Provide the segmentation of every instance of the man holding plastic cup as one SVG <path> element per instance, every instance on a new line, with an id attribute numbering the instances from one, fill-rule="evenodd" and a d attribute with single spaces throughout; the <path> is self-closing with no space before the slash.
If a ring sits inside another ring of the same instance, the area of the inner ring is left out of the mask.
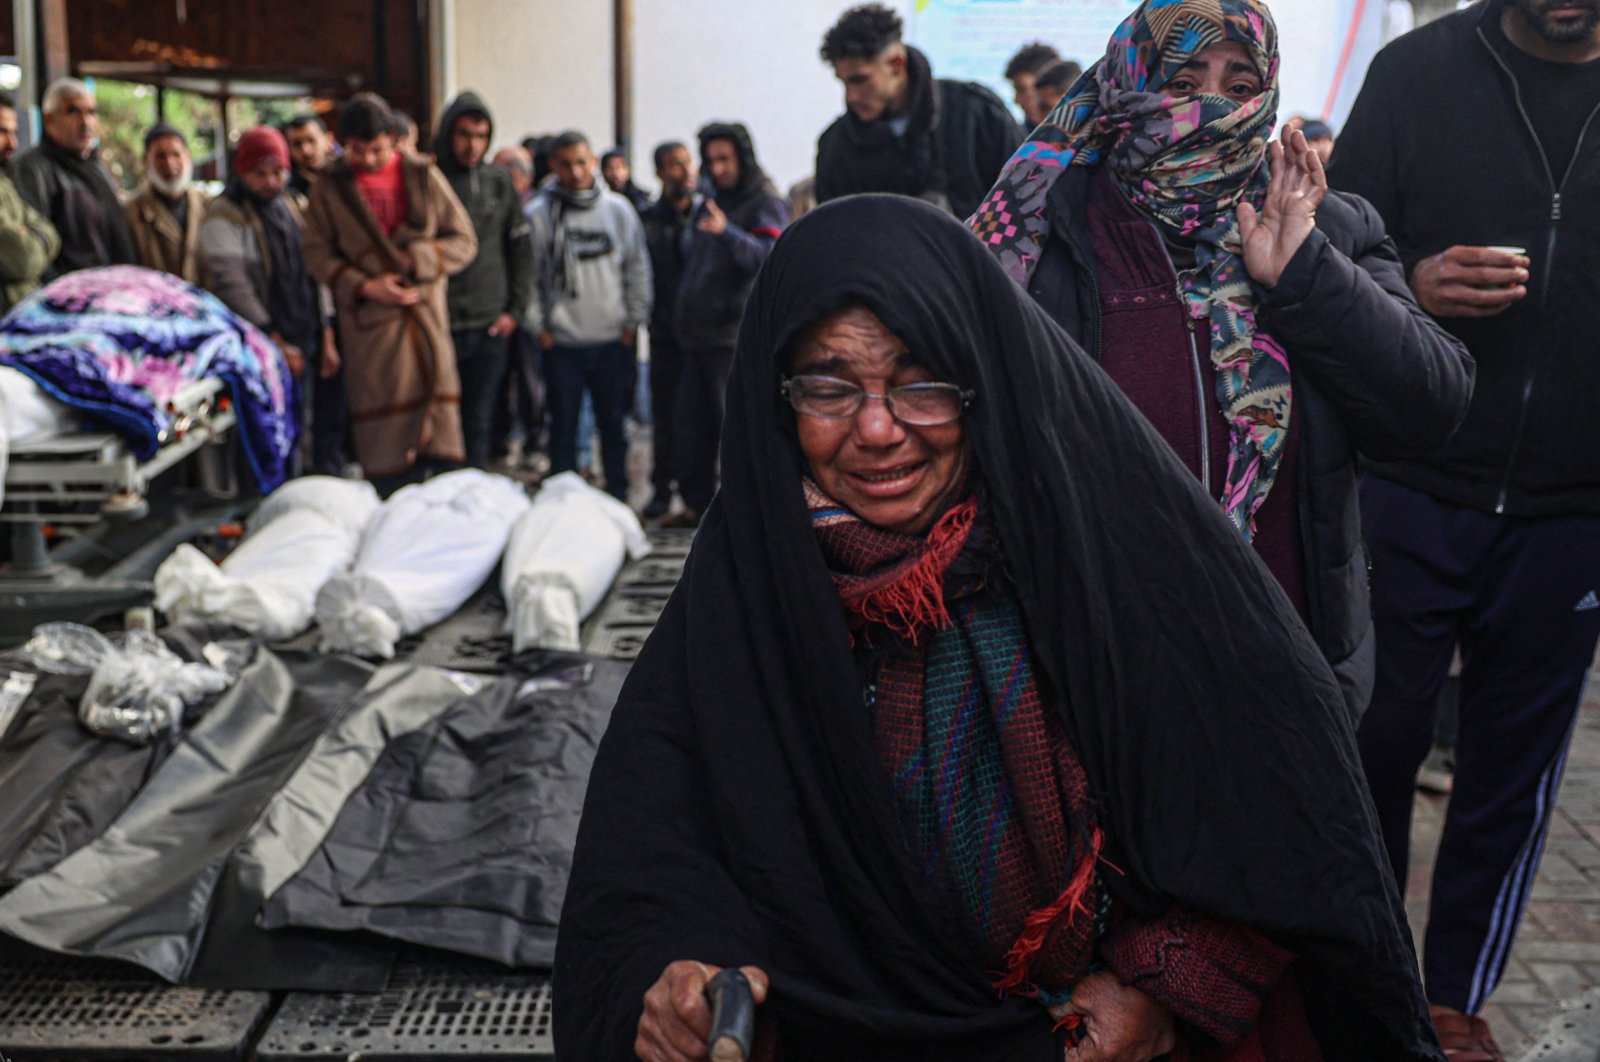
<path id="1" fill-rule="evenodd" d="M 1600 632 L 1600 120 L 1600 0 L 1486 0 L 1402 37 L 1378 54 L 1332 156 L 1330 184 L 1367 197 L 1384 217 L 1419 303 L 1468 346 L 1478 366 L 1469 414 L 1451 443 L 1424 457 L 1396 461 L 1371 453 L 1361 499 L 1376 627 L 1377 680 L 1360 733 L 1362 756 L 1396 875 L 1404 885 L 1415 773 L 1430 746 L 1435 701 L 1458 643 L 1463 661 L 1454 787 L 1436 865 L 1425 945 L 1425 983 L 1446 1052 L 1490 1060 L 1502 1057 L 1479 1012 L 1502 976 L 1542 850 L 1576 713 Z"/>

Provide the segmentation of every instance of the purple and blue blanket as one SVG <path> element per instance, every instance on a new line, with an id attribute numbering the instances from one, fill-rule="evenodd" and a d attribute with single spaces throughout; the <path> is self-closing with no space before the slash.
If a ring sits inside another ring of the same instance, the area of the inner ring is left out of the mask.
<path id="1" fill-rule="evenodd" d="M 289 459 L 298 435 L 294 384 L 282 353 L 272 341 L 211 294 L 173 275 L 133 266 L 112 266 L 72 272 L 31 294 L 0 320 L 0 362 L 28 374 L 52 397 L 83 412 L 93 424 L 122 435 L 141 460 L 154 456 L 174 418 L 167 408 L 172 397 L 191 381 L 214 376 L 226 383 L 238 415 L 241 444 L 261 491 L 269 491 L 287 479 Z"/>

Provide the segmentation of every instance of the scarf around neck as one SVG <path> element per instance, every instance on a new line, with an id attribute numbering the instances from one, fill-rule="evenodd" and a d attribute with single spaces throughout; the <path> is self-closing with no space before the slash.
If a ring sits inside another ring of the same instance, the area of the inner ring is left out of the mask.
<path id="1" fill-rule="evenodd" d="M 1095 871 L 1104 838 L 1094 818 L 1087 777 L 1062 728 L 1046 710 L 1016 596 L 997 590 L 1000 551 L 995 534 L 982 520 L 974 493 L 952 507 L 922 536 L 883 531 L 865 522 L 806 478 L 802 483 L 812 523 L 850 627 L 875 655 L 878 669 L 866 686 L 875 745 L 898 806 L 906 837 L 924 873 L 946 886 L 979 939 L 998 993 L 1052 1001 L 1067 997 L 1073 983 L 1087 973 L 1110 903 Z M 882 627 L 891 637 L 873 636 Z"/>
<path id="2" fill-rule="evenodd" d="M 301 227 L 285 200 L 285 192 L 264 200 L 253 194 L 236 174 L 230 180 L 223 194 L 233 201 L 253 208 L 260 220 L 267 245 L 265 249 L 269 268 L 266 301 L 271 329 L 307 352 L 316 340 L 320 324 L 313 281 L 305 267 Z"/>
<path id="3" fill-rule="evenodd" d="M 554 281 L 556 289 L 571 297 L 577 297 L 577 258 L 567 234 L 567 212 L 572 209 L 583 210 L 593 209 L 600 201 L 604 191 L 601 181 L 597 178 L 589 189 L 569 190 L 557 181 L 551 181 L 546 190 L 551 197 L 551 258 L 554 268 Z"/>
<path id="4" fill-rule="evenodd" d="M 1195 266 L 1178 274 L 1190 318 L 1206 328 L 1216 377 L 1216 398 L 1229 426 L 1229 457 L 1221 499 L 1222 509 L 1247 540 L 1254 536 L 1254 518 L 1275 481 L 1287 442 L 1291 403 L 1290 368 L 1283 345 L 1259 327 L 1257 300 L 1244 265 L 1236 208 L 1244 200 L 1260 208 L 1269 177 L 1265 151 L 1276 116 L 1279 62 L 1274 22 L 1261 0 L 1146 0 L 1113 34 L 1105 56 L 1083 76 L 1013 156 L 969 224 L 1014 279 L 1026 286 L 1051 235 L 1048 194 L 1068 166 L 1106 166 L 1129 200 L 1171 234 L 1194 243 Z M 1243 103 L 1212 94 L 1178 100 L 1159 91 L 1184 64 L 1209 46 L 1228 42 L 1243 44 L 1261 75 L 1263 92 Z"/>

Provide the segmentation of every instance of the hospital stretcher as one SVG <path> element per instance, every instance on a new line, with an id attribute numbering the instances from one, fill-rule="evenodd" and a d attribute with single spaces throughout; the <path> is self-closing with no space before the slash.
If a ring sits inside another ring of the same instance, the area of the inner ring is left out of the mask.
<path id="1" fill-rule="evenodd" d="M 233 476 L 225 445 L 238 421 L 222 380 L 209 377 L 186 385 L 167 405 L 171 421 L 160 437 L 157 453 L 141 461 L 118 435 L 101 431 L 81 431 L 13 442 L 5 472 L 0 521 L 9 530 L 12 556 L 9 569 L 0 570 L 0 644 L 24 639 L 35 624 L 59 618 L 88 622 L 149 604 L 153 570 L 177 545 L 219 521 L 219 512 L 235 506 L 211 506 L 203 516 L 175 503 L 151 512 L 150 494 L 157 477 L 193 459 L 206 486 L 221 494 Z M 137 522 L 144 533 L 136 536 L 126 529 Z"/>

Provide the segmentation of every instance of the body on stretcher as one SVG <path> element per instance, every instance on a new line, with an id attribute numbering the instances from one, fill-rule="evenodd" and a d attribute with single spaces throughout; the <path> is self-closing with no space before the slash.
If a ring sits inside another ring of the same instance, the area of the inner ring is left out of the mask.
<path id="1" fill-rule="evenodd" d="M 143 515 L 148 484 L 157 476 L 183 462 L 208 443 L 222 441 L 238 421 L 221 379 L 205 378 L 184 386 L 167 405 L 173 420 L 160 436 L 160 450 L 147 460 L 140 461 L 117 434 L 102 431 L 72 432 L 24 437 L 11 443 L 5 470 L 0 522 L 83 524 L 96 522 L 107 515 Z"/>
<path id="2" fill-rule="evenodd" d="M 0 365 L 0 532 L 9 538 L 9 564 L 0 568 L 0 645 L 22 641 L 38 623 L 60 620 L 88 623 L 120 614 L 130 621 L 135 609 L 147 614 L 155 567 L 179 544 L 237 514 L 240 502 L 219 506 L 213 493 L 206 512 L 191 511 L 165 488 L 153 514 L 149 497 L 156 478 L 215 444 L 231 439 L 238 420 L 223 380 L 209 377 L 184 385 L 166 405 L 171 420 L 160 436 L 158 452 L 142 461 L 118 434 L 84 428 L 81 414 L 44 395 L 32 379 L 14 369 Z M 202 478 L 219 487 L 233 480 L 230 460 L 201 461 Z M 53 545 L 45 539 L 47 525 L 61 532 Z"/>

